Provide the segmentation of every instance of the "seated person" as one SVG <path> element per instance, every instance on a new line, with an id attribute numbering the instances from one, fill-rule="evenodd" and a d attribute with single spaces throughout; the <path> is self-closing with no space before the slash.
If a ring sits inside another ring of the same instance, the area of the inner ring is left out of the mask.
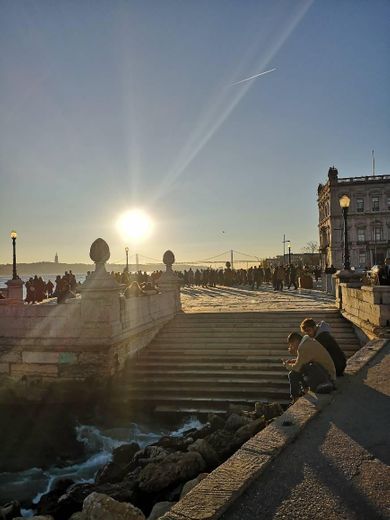
<path id="1" fill-rule="evenodd" d="M 301 322 L 300 328 L 303 333 L 315 339 L 327 350 L 331 357 L 335 366 L 337 376 L 342 376 L 346 366 L 346 358 L 344 353 L 334 338 L 330 333 L 330 326 L 325 321 L 321 321 L 318 325 L 312 318 L 307 318 Z"/>
<path id="2" fill-rule="evenodd" d="M 124 296 L 127 298 L 134 297 L 142 296 L 144 294 L 141 287 L 140 286 L 137 281 L 133 281 L 126 289 L 124 292 Z"/>
<path id="3" fill-rule="evenodd" d="M 331 357 L 325 348 L 314 339 L 307 336 L 302 337 L 298 332 L 291 332 L 287 339 L 289 352 L 297 358 L 283 362 L 284 366 L 289 370 L 288 376 L 290 385 L 290 395 L 293 402 L 304 393 L 305 389 L 309 388 L 312 391 L 319 393 L 328 393 L 334 389 L 334 381 L 336 377 L 335 367 Z"/>

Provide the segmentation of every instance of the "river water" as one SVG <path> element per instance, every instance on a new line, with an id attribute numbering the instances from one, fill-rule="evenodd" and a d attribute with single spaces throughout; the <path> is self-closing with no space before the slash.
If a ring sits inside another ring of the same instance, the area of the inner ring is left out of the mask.
<path id="1" fill-rule="evenodd" d="M 13 473 L 0 473 L 0 504 L 12 499 L 17 500 L 25 504 L 32 501 L 33 504 L 38 503 L 42 495 L 50 491 L 58 480 L 68 478 L 78 483 L 88 483 L 93 482 L 96 471 L 102 466 L 111 460 L 113 449 L 123 444 L 135 441 L 142 448 L 157 441 L 161 436 L 166 435 L 180 436 L 183 432 L 191 428 L 199 428 L 203 425 L 196 417 L 189 417 L 181 422 L 174 431 L 170 431 L 166 427 L 154 425 L 152 429 L 146 425 L 132 423 L 127 427 L 100 429 L 92 425 L 80 425 L 76 426 L 77 439 L 85 445 L 86 455 L 84 460 L 76 462 L 69 462 L 68 466 L 58 467 L 54 466 L 44 470 L 36 467 Z M 22 510 L 23 517 L 31 517 L 34 513 L 34 508 Z"/>

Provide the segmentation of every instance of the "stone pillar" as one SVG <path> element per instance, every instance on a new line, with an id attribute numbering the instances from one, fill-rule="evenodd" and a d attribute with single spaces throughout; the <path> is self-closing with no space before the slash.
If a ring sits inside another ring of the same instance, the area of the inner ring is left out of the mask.
<path id="1" fill-rule="evenodd" d="M 82 297 L 81 302 L 82 337 L 97 338 L 110 338 L 121 331 L 120 312 L 120 286 L 114 278 L 106 271 L 105 264 L 110 257 L 110 251 L 106 242 L 99 237 L 91 246 L 90 251 L 90 257 L 96 264 L 95 270 L 84 283 L 81 288 Z"/>
<path id="2" fill-rule="evenodd" d="M 332 277 L 334 282 L 335 290 L 335 294 L 336 304 L 339 309 L 342 309 L 342 294 L 340 284 L 343 283 L 347 283 L 351 287 L 357 287 L 357 288 L 361 287 L 362 283 L 361 279 L 362 275 L 351 270 L 347 270 L 343 269 L 336 272 Z"/>
<path id="3" fill-rule="evenodd" d="M 6 284 L 8 288 L 8 299 L 13 300 L 13 302 L 18 302 L 22 303 L 23 301 L 23 287 L 24 283 L 22 280 L 18 279 L 14 279 L 7 281 Z"/>
<path id="4" fill-rule="evenodd" d="M 163 258 L 163 262 L 166 266 L 166 272 L 162 274 L 158 280 L 158 285 L 162 293 L 163 292 L 171 291 L 174 292 L 176 302 L 176 307 L 177 311 L 181 310 L 180 289 L 182 282 L 178 275 L 173 272 L 172 266 L 175 261 L 175 257 L 172 251 L 169 250 L 164 253 Z"/>

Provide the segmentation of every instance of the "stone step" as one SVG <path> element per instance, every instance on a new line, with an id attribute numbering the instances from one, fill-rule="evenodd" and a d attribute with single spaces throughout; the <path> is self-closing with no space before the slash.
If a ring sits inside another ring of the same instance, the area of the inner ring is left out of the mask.
<path id="1" fill-rule="evenodd" d="M 286 369 L 280 364 L 280 370 L 271 369 L 269 370 L 255 370 L 251 369 L 247 370 L 242 369 L 234 370 L 230 368 L 224 369 L 220 366 L 216 369 L 212 370 L 208 369 L 190 370 L 186 369 L 176 370 L 164 370 L 149 368 L 144 369 L 137 366 L 133 372 L 129 371 L 129 377 L 142 380 L 146 376 L 150 379 L 155 379 L 162 375 L 162 379 L 169 378 L 175 379 L 183 377 L 202 377 L 209 376 L 214 381 L 221 376 L 228 376 L 233 378 L 252 377 L 272 377 L 286 374 Z"/>
<path id="2" fill-rule="evenodd" d="M 149 376 L 145 379 L 144 377 L 133 377 L 131 383 L 125 380 L 123 384 L 130 388 L 134 387 L 133 383 L 137 383 L 137 385 L 161 385 L 161 390 L 166 383 L 178 385 L 178 384 L 182 384 L 194 386 L 198 386 L 206 383 L 210 383 L 223 386 L 232 384 L 238 387 L 240 385 L 252 385 L 261 387 L 264 386 L 276 384 L 287 384 L 288 382 L 286 368 L 284 371 L 270 377 L 269 374 L 266 378 L 250 377 L 245 374 L 241 374 L 241 377 L 237 376 L 236 378 L 229 377 L 215 376 L 206 377 L 202 375 L 197 374 L 197 377 L 163 377 Z"/>
<path id="3" fill-rule="evenodd" d="M 268 387 L 238 388 L 234 388 L 225 387 L 211 391 L 202 387 L 198 388 L 188 388 L 184 387 L 180 388 L 180 396 L 176 387 L 165 387 L 160 390 L 143 388 L 138 391 L 131 389 L 131 392 L 123 391 L 118 397 L 123 397 L 125 401 L 127 395 L 131 400 L 146 401 L 154 401 L 158 402 L 165 401 L 172 401 L 177 402 L 195 400 L 205 400 L 210 401 L 214 400 L 225 401 L 230 401 L 234 399 L 244 402 L 248 399 L 259 401 L 262 399 L 266 399 L 288 398 L 288 385 L 273 386 Z"/>
<path id="4" fill-rule="evenodd" d="M 264 371 L 273 370 L 280 365 L 280 360 L 265 362 L 243 362 L 239 361 L 227 362 L 219 360 L 216 362 L 209 362 L 209 360 L 204 360 L 204 364 L 200 361 L 177 360 L 175 363 L 166 360 L 158 361 L 143 359 L 136 362 L 136 364 L 125 369 L 131 372 L 144 370 L 147 374 L 156 367 L 160 368 L 165 367 L 171 368 L 176 366 L 181 373 L 184 370 L 195 370 L 201 373 L 203 370 L 230 369 L 242 370 L 247 371 L 248 369 L 253 370 L 259 369 Z"/>
<path id="5" fill-rule="evenodd" d="M 230 346 L 222 345 L 218 347 L 207 345 L 202 346 L 183 346 L 180 348 L 175 347 L 165 348 L 154 348 L 144 355 L 148 357 L 159 355 L 165 357 L 168 355 L 173 356 L 178 358 L 192 356 L 224 356 L 228 355 L 233 356 L 258 356 L 269 355 L 276 356 L 281 355 L 285 357 L 289 355 L 287 349 L 280 346 L 279 348 L 267 349 L 267 345 L 255 347 L 250 347 L 246 345 Z M 353 345 L 342 345 L 342 350 L 346 353 L 358 351 L 358 347 Z"/>

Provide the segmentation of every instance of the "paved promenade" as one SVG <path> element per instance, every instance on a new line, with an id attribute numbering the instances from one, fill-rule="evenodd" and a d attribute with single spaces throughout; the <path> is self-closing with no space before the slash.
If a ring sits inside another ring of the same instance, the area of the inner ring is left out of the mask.
<path id="1" fill-rule="evenodd" d="M 183 308 L 184 312 L 246 312 L 288 310 L 305 311 L 335 308 L 334 298 L 318 290 L 306 290 L 302 289 L 294 290 L 274 291 L 271 286 L 267 285 L 262 287 L 258 290 L 252 290 L 245 288 L 239 288 L 219 287 L 215 288 L 187 287 L 183 288 L 181 296 Z"/>
<path id="2" fill-rule="evenodd" d="M 390 344 L 388 344 L 359 375 L 350 380 L 332 403 L 305 429 L 296 442 L 288 446 L 275 461 L 230 508 L 220 519 L 225 520 L 297 519 L 302 520 L 372 520 L 390 518 L 390 379 Z"/>

